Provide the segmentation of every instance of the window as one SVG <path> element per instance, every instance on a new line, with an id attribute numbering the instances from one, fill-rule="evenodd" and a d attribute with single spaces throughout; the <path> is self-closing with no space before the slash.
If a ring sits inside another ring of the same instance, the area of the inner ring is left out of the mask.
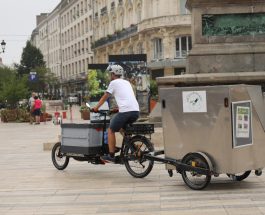
<path id="1" fill-rule="evenodd" d="M 134 53 L 133 48 L 133 46 L 129 46 L 128 49 L 128 54 L 133 54 Z"/>
<path id="2" fill-rule="evenodd" d="M 153 40 L 154 59 L 162 59 L 163 57 L 163 47 L 162 40 L 161 38 L 157 38 Z"/>
<path id="3" fill-rule="evenodd" d="M 139 43 L 137 47 L 137 53 L 139 54 L 143 54 L 144 52 L 143 43 Z"/>
<path id="4" fill-rule="evenodd" d="M 185 74 L 186 70 L 186 68 L 174 68 L 174 75 L 178 75 Z"/>
<path id="5" fill-rule="evenodd" d="M 137 23 L 140 23 L 142 18 L 141 17 L 141 8 L 140 5 L 137 9 Z"/>
<path id="6" fill-rule="evenodd" d="M 180 4 L 179 9 L 180 7 L 180 14 L 188 14 L 188 11 L 185 6 L 186 4 L 186 0 L 180 0 Z"/>
<path id="7" fill-rule="evenodd" d="M 116 30 L 116 19 L 113 19 L 112 22 L 112 31 L 115 32 Z"/>
<path id="8" fill-rule="evenodd" d="M 164 75 L 164 70 L 162 69 L 155 69 L 157 70 L 152 70 L 151 73 L 151 78 L 152 80 L 156 80 L 157 77 L 163 77 Z"/>
<path id="9" fill-rule="evenodd" d="M 188 54 L 189 50 L 191 50 L 192 47 L 191 36 L 184 36 L 176 38 L 176 58 L 186 58 L 187 54 Z"/>

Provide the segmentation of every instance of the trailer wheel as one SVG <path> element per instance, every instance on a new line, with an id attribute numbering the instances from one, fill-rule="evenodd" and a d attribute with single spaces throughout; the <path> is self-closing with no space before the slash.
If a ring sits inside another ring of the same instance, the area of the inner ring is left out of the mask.
<path id="1" fill-rule="evenodd" d="M 247 171 L 242 174 L 236 175 L 231 174 L 227 174 L 228 177 L 231 178 L 233 179 L 231 180 L 237 181 L 241 181 L 245 179 L 250 175 L 251 171 Z"/>
<path id="2" fill-rule="evenodd" d="M 59 170 L 61 170 L 65 169 L 68 165 L 69 161 L 69 157 L 66 156 L 62 154 L 60 150 L 61 148 L 61 143 L 59 142 L 57 142 L 53 147 L 51 156 L 52 158 L 53 165 Z"/>
<path id="3" fill-rule="evenodd" d="M 211 179 L 211 175 L 205 175 L 199 174 L 194 171 L 181 170 L 182 177 L 187 186 L 194 190 L 200 190 L 205 188 L 209 183 Z M 183 157 L 182 163 L 192 166 L 206 169 L 210 169 L 208 162 L 206 160 L 201 154 L 197 153 L 190 153 Z"/>

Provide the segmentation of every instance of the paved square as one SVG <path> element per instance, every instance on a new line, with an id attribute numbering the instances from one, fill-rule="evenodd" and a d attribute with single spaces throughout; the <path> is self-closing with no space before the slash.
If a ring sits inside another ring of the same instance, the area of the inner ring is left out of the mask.
<path id="1" fill-rule="evenodd" d="M 50 214 L 54 215 L 69 214 L 121 214 L 136 214 L 183 215 L 204 214 L 215 215 L 224 214 L 228 215 L 237 214 L 257 215 L 265 214 L 265 176 L 257 177 L 252 173 L 244 182 L 233 182 L 225 175 L 212 179 L 211 183 L 204 191 L 192 191 L 184 183 L 180 175 L 175 173 L 171 179 L 168 175 L 163 164 L 155 164 L 153 171 L 145 179 L 136 179 L 129 175 L 124 166 L 111 164 L 103 165 L 93 165 L 86 162 L 78 162 L 71 159 L 67 168 L 63 171 L 56 170 L 52 163 L 50 151 L 43 151 L 43 143 L 55 141 L 60 133 L 60 126 L 53 125 L 51 121 L 40 125 L 30 125 L 26 123 L 0 123 L 0 147 L 1 151 L 0 162 L 0 215 L 7 215 L 12 214 L 39 215 Z"/>

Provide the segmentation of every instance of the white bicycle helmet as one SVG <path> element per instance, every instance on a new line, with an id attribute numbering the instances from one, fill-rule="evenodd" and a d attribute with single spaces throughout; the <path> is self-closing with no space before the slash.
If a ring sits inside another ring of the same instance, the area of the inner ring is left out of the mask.
<path id="1" fill-rule="evenodd" d="M 124 72 L 123 68 L 119 65 L 109 65 L 107 69 L 108 72 L 113 73 L 118 76 L 122 76 Z"/>

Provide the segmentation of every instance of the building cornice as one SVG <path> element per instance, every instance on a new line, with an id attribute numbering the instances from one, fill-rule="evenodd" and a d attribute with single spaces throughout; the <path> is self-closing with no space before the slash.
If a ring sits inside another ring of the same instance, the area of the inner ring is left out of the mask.
<path id="1" fill-rule="evenodd" d="M 138 32 L 142 32 L 151 30 L 152 29 L 164 27 L 187 26 L 191 26 L 191 15 L 189 14 L 185 15 L 178 15 L 164 16 L 147 19 L 143 20 L 138 26 Z"/>

